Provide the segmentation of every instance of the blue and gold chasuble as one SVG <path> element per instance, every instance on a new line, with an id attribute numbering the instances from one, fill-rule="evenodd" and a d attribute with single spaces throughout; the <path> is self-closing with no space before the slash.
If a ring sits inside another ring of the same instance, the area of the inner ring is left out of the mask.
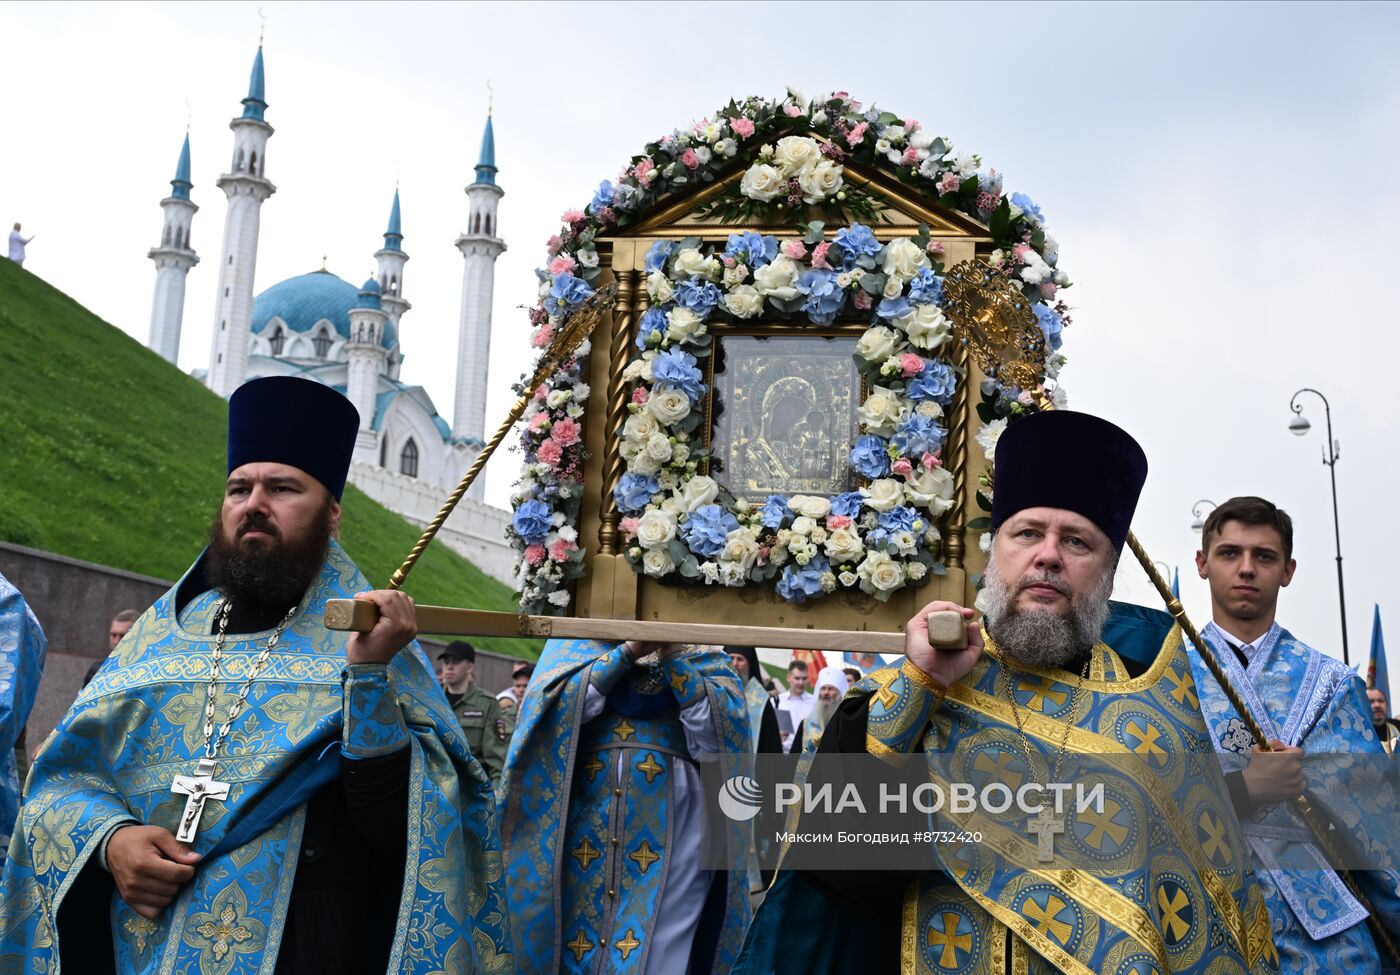
<path id="1" fill-rule="evenodd" d="M 908 975 L 1049 975 L 1156 975 L 1170 972 L 1227 975 L 1276 971 L 1269 938 L 1269 919 L 1259 887 L 1240 863 L 1238 830 L 1198 707 L 1197 691 L 1178 628 L 1172 626 L 1148 671 L 1132 679 L 1118 654 L 1101 642 L 1092 652 L 1088 676 L 1076 696 L 1077 676 L 1020 665 L 1006 671 L 991 639 L 971 672 L 940 700 L 935 684 L 908 662 L 869 674 L 848 693 L 868 698 L 866 751 L 889 762 L 904 762 L 920 746 L 926 755 L 929 779 L 949 793 L 953 783 L 1002 783 L 1012 791 L 1046 776 L 1062 746 L 1105 785 L 1103 807 L 1080 810 L 1071 795 L 1063 805 L 1064 833 L 1054 838 L 1055 860 L 1041 867 L 1028 821 L 1034 817 L 1013 806 L 1004 813 L 939 814 L 932 828 L 981 832 L 981 842 L 935 844 L 937 870 L 920 873 L 906 888 L 900 925 L 902 972 Z M 769 975 L 799 971 L 783 959 L 783 926 L 815 928 L 851 923 L 836 906 L 787 871 L 781 871 L 750 930 L 736 975 Z M 838 972 L 859 961 L 861 927 L 855 927 L 829 962 L 815 952 L 804 972 Z M 1022 741 L 1009 700 L 1014 692 L 1027 740 Z M 1035 769 L 1027 770 L 1024 746 L 1034 754 Z M 798 774 L 805 777 L 814 757 L 807 755 Z"/>
<path id="2" fill-rule="evenodd" d="M 662 684 L 651 693 L 639 691 L 627 675 L 635 669 L 622 646 L 585 640 L 548 641 L 524 699 L 500 786 L 502 831 L 518 968 L 523 973 L 599 973 L 629 975 L 647 971 L 654 928 L 678 839 L 672 832 L 681 764 L 691 762 L 678 711 L 706 696 L 719 739 L 721 772 L 726 779 L 751 768 L 753 750 L 746 701 L 726 654 L 712 647 L 689 653 L 661 665 Z M 729 973 L 750 917 L 746 873 L 750 836 L 745 824 L 732 824 L 721 841 L 729 871 L 714 878 L 704 912 L 716 936 L 710 944 L 693 943 L 690 972 Z M 589 721 L 582 721 L 589 683 L 608 693 L 605 712 Z M 665 960 L 684 969 L 685 959 Z"/>
<path id="3" fill-rule="evenodd" d="M 83 930 L 83 936 L 113 937 L 118 973 L 269 974 L 274 968 L 296 867 L 307 798 L 340 777 L 341 754 L 360 759 L 411 747 L 407 849 L 403 887 L 388 971 L 405 975 L 476 971 L 512 973 L 507 911 L 490 781 L 470 751 L 416 643 L 385 668 L 346 666 L 345 634 L 327 630 L 322 621 L 325 601 L 371 588 L 346 553 L 332 540 L 324 565 L 249 694 L 219 756 L 215 778 L 231 784 L 227 800 L 207 802 L 192 849 L 202 855 L 195 876 L 155 921 L 143 919 L 114 894 L 107 929 Z M 216 593 L 199 594 L 177 615 L 177 585 L 144 614 L 50 737 L 35 764 L 0 891 L 0 971 L 56 973 L 59 963 L 57 912 L 79 872 L 90 865 L 108 831 L 121 821 L 160 825 L 175 832 L 186 798 L 170 792 L 173 777 L 191 774 L 204 749 L 205 690 L 211 670 Z M 270 632 L 227 635 L 214 720 L 220 725 Z"/>
<path id="4" fill-rule="evenodd" d="M 1275 623 L 1259 641 L 1247 668 L 1243 667 L 1221 631 L 1211 622 L 1202 631 L 1232 683 L 1268 737 L 1302 748 L 1307 756 L 1304 768 L 1310 804 L 1342 827 L 1333 832 L 1332 843 L 1349 843 L 1348 862 L 1375 866 L 1352 874 L 1392 937 L 1400 939 L 1400 876 L 1395 869 L 1394 844 L 1400 811 L 1386 774 L 1385 752 L 1374 732 L 1364 682 L 1344 664 L 1311 648 Z M 1241 823 L 1244 837 L 1266 897 L 1284 972 L 1312 973 L 1395 970 L 1394 961 L 1379 952 L 1366 922 L 1367 913 L 1331 866 L 1300 815 L 1290 803 L 1263 804 Z M 1206 666 L 1193 657 L 1202 710 L 1227 771 L 1244 769 L 1255 742 Z"/>

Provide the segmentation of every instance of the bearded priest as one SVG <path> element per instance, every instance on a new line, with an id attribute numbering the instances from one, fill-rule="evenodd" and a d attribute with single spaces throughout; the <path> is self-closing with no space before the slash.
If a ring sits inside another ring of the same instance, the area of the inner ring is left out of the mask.
<path id="1" fill-rule="evenodd" d="M 735 975 L 860 971 L 926 973 L 1244 973 L 1276 970 L 1262 892 L 1240 860 L 1241 838 L 1217 764 L 1199 707 L 1180 631 L 1163 612 L 1109 605 L 1114 574 L 1148 467 L 1144 452 L 1127 433 L 1105 421 L 1079 412 L 1034 413 L 1009 425 L 996 447 L 991 550 L 985 576 L 983 624 L 969 626 L 965 650 L 934 650 L 928 636 L 928 614 L 954 610 L 970 621 L 974 611 L 945 601 L 928 604 L 906 626 L 906 660 L 858 681 L 829 721 L 816 754 L 804 760 L 798 777 L 825 783 L 860 761 L 840 754 L 862 753 L 909 770 L 949 795 L 961 783 L 990 798 L 992 784 L 1018 796 L 1017 803 L 943 812 L 932 827 L 970 833 L 955 840 L 898 847 L 916 869 L 850 871 L 848 861 L 781 870 L 748 933 Z M 1082 780 L 1106 785 L 1101 801 L 1085 805 L 1064 791 Z M 881 821 L 866 819 L 863 828 L 885 829 Z"/>
<path id="2" fill-rule="evenodd" d="M 80 695 L 37 759 L 0 888 L 0 968 L 6 971 L 243 973 L 513 971 L 490 780 L 469 749 L 417 643 L 413 601 L 401 592 L 373 591 L 337 540 L 342 494 L 360 418 L 347 399 L 329 387 L 296 377 L 271 377 L 246 383 L 230 399 L 226 489 L 205 550 L 181 581 L 146 612 Z M 322 619 L 326 599 L 353 597 L 375 602 L 381 619 L 371 632 L 348 636 L 327 630 Z"/>

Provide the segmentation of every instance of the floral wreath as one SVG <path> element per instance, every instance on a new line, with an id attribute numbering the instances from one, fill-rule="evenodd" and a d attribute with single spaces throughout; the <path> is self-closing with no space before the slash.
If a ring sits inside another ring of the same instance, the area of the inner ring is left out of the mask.
<path id="1" fill-rule="evenodd" d="M 730 221 L 790 213 L 799 232 L 787 240 L 751 233 L 731 235 L 724 249 L 691 240 L 657 242 L 646 257 L 647 287 L 654 304 L 643 317 L 627 379 L 634 384 L 620 449 L 628 467 L 615 491 L 629 561 L 647 575 L 730 586 L 772 583 L 783 599 L 801 602 L 843 588 L 858 588 L 880 599 L 943 568 L 934 558 L 939 535 L 933 521 L 952 506 L 953 478 L 941 465 L 942 409 L 953 397 L 958 377 L 936 354 L 948 337 L 937 251 L 925 231 L 881 245 L 863 223 L 844 226 L 828 241 L 821 222 L 800 223 L 798 216 L 880 221 L 880 204 L 844 179 L 847 160 L 887 171 L 953 210 L 987 223 L 995 247 L 989 260 L 1023 288 L 1054 351 L 1070 318 L 1057 290 L 1070 285 L 1038 207 L 1024 194 L 1005 195 L 995 169 L 983 175 L 979 155 L 953 152 L 947 139 L 930 135 L 918 122 L 862 105 L 841 91 L 811 103 L 792 90 L 781 100 L 748 98 L 646 146 L 613 182 L 604 180 L 585 209 L 565 211 L 562 230 L 547 242 L 547 267 L 538 270 L 540 303 L 530 313 L 535 347 L 548 346 L 563 315 L 591 294 L 601 272 L 595 237 L 633 223 L 663 200 L 730 173 L 743 146 L 759 146 L 739 180 L 703 206 L 705 213 Z M 871 325 L 858 344 L 856 361 L 871 391 L 858 411 L 861 428 L 850 462 L 868 486 L 831 498 L 773 496 L 762 507 L 734 499 L 701 470 L 701 360 L 711 353 L 707 322 L 778 315 L 824 325 L 852 313 L 869 312 Z M 581 420 L 590 390 L 581 378 L 590 346 L 586 343 L 533 391 L 521 443 L 525 463 L 511 500 L 515 511 L 508 534 L 519 553 L 516 579 L 524 611 L 558 613 L 572 600 L 567 584 L 584 573 L 577 531 L 584 461 Z M 981 387 L 979 442 L 990 457 L 1005 422 L 1029 410 L 1031 394 L 990 380 Z M 990 487 L 984 480 L 976 501 L 990 512 Z M 1054 378 L 1064 359 L 1055 355 L 1046 378 Z M 990 521 L 978 517 L 967 528 L 986 530 Z"/>

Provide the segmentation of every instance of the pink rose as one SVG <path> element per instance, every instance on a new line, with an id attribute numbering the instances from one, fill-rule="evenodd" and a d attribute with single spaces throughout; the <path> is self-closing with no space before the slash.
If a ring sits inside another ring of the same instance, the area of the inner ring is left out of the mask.
<path id="1" fill-rule="evenodd" d="M 1014 260 L 1019 263 L 1024 263 L 1026 254 L 1032 249 L 1025 243 L 1019 243 L 1012 246 L 1012 255 Z"/>
<path id="2" fill-rule="evenodd" d="M 907 478 L 912 475 L 913 468 L 911 462 L 905 458 L 901 458 L 893 463 L 891 466 L 892 473 L 898 476 Z"/>
<path id="3" fill-rule="evenodd" d="M 869 127 L 869 122 L 862 121 L 851 129 L 847 136 L 848 145 L 852 148 L 858 147 L 861 143 Z"/>
<path id="4" fill-rule="evenodd" d="M 550 422 L 550 417 L 547 412 L 542 411 L 533 415 L 527 426 L 530 433 L 540 433 Z"/>
<path id="5" fill-rule="evenodd" d="M 781 245 L 780 250 L 783 255 L 794 260 L 801 260 L 807 256 L 807 252 L 804 245 L 801 241 L 794 239 L 784 241 Z"/>
<path id="6" fill-rule="evenodd" d="M 565 223 L 570 225 L 583 223 L 585 219 L 583 212 L 577 209 L 570 209 L 563 213 L 561 218 Z"/>
<path id="7" fill-rule="evenodd" d="M 700 164 L 699 158 L 692 148 L 687 148 L 680 158 L 681 162 L 690 170 L 696 169 Z"/>
<path id="8" fill-rule="evenodd" d="M 848 516 L 834 515 L 829 515 L 826 520 L 826 525 L 829 530 L 837 530 L 850 527 L 853 519 Z"/>
<path id="9" fill-rule="evenodd" d="M 960 189 L 961 181 L 961 177 L 955 172 L 950 171 L 943 174 L 936 185 L 937 190 L 941 194 L 955 193 Z"/>
<path id="10" fill-rule="evenodd" d="M 563 447 L 572 446 L 580 440 L 580 428 L 578 422 L 573 418 L 566 416 L 555 422 L 550 434 L 551 439 Z"/>
<path id="11" fill-rule="evenodd" d="M 923 358 L 917 354 L 910 352 L 905 352 L 900 355 L 899 363 L 902 377 L 908 379 L 921 373 L 926 365 Z"/>
<path id="12" fill-rule="evenodd" d="M 830 242 L 823 241 L 813 249 L 811 257 L 811 263 L 814 268 L 831 269 L 827 257 L 831 244 Z"/>
<path id="13" fill-rule="evenodd" d="M 650 157 L 644 157 L 636 163 L 634 169 L 635 175 L 638 181 L 645 185 L 654 177 L 655 164 Z"/>
<path id="14" fill-rule="evenodd" d="M 755 128 L 753 121 L 743 116 L 730 119 L 731 127 L 737 136 L 741 138 L 746 139 L 754 134 Z"/>
<path id="15" fill-rule="evenodd" d="M 558 235 L 552 235 L 547 242 L 547 253 L 551 256 L 558 254 L 562 246 L 562 238 Z"/>
<path id="16" fill-rule="evenodd" d="M 919 161 L 918 151 L 915 147 L 911 146 L 904 151 L 902 159 L 902 163 L 906 165 L 916 165 Z"/>
<path id="17" fill-rule="evenodd" d="M 620 527 L 628 541 L 635 537 L 640 523 L 640 518 L 636 517 L 625 517 L 621 519 Z"/>
<path id="18" fill-rule="evenodd" d="M 539 401 L 544 401 L 546 398 L 549 391 L 547 386 L 545 383 L 541 383 L 535 390 L 533 394 L 533 398 Z"/>
<path id="19" fill-rule="evenodd" d="M 554 336 L 553 328 L 547 323 L 541 325 L 535 332 L 532 338 L 532 344 L 537 348 L 545 348 L 551 343 Z"/>
<path id="20" fill-rule="evenodd" d="M 555 440 L 544 440 L 536 450 L 537 459 L 551 468 L 557 468 L 563 454 L 563 449 Z"/>
<path id="21" fill-rule="evenodd" d="M 941 242 L 935 241 L 930 241 L 926 249 L 930 254 L 939 255 L 943 254 L 944 250 L 944 246 Z"/>
<path id="22" fill-rule="evenodd" d="M 649 400 L 649 392 L 646 387 L 640 386 L 632 392 L 631 402 L 639 405 L 643 405 Z"/>
<path id="23" fill-rule="evenodd" d="M 570 555 L 576 548 L 574 544 L 559 538 L 549 548 L 549 553 L 550 557 L 553 561 L 561 563 L 567 561 Z"/>
<path id="24" fill-rule="evenodd" d="M 933 470 L 943 465 L 942 464 L 940 455 L 941 451 L 929 452 L 924 453 L 921 462 L 924 467 L 929 470 Z"/>
<path id="25" fill-rule="evenodd" d="M 562 273 L 570 273 L 574 271 L 578 264 L 573 257 L 566 254 L 562 254 L 553 258 L 548 265 L 548 270 L 551 275 L 558 275 Z"/>
<path id="26" fill-rule="evenodd" d="M 545 560 L 546 554 L 545 546 L 541 543 L 535 543 L 526 547 L 523 554 L 526 562 L 532 566 L 538 566 Z"/>
<path id="27" fill-rule="evenodd" d="M 871 295 L 862 289 L 857 288 L 852 297 L 852 302 L 855 308 L 859 310 L 868 310 L 872 307 L 873 303 Z"/>
<path id="28" fill-rule="evenodd" d="M 784 111 L 787 116 L 795 118 L 801 116 L 803 113 L 802 109 L 796 105 L 790 103 L 784 106 Z"/>

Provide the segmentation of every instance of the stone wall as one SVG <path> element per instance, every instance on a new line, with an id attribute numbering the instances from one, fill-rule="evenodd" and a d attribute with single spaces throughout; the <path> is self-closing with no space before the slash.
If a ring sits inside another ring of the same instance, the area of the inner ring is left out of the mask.
<path id="1" fill-rule="evenodd" d="M 27 726 L 26 743 L 31 756 L 71 705 L 90 666 L 107 655 L 108 624 L 116 613 L 126 608 L 144 611 L 174 583 L 0 541 L 0 571 L 23 595 L 44 629 L 48 645 L 44 676 Z M 513 660 L 484 650 L 477 657 L 478 682 L 493 693 L 509 686 Z M 431 660 L 441 648 L 442 641 L 423 640 L 423 647 Z"/>

